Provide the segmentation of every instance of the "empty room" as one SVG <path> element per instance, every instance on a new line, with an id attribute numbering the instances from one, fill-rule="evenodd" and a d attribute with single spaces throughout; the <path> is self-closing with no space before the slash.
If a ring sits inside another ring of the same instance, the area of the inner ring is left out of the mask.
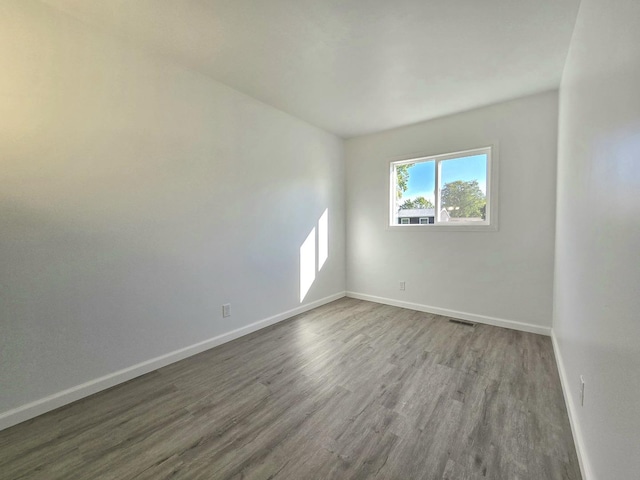
<path id="1" fill-rule="evenodd" d="M 151 479 L 631 480 L 640 478 L 640 5 L 636 0 L 349 0 L 0 0 L 0 480 Z"/>

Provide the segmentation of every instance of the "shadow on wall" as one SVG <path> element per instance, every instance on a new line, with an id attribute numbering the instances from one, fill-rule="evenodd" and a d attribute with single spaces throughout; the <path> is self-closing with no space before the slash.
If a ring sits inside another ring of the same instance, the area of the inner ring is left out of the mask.
<path id="1" fill-rule="evenodd" d="M 0 412 L 6 412 L 39 398 L 66 389 L 197 342 L 202 333 L 203 320 L 211 325 L 212 312 L 218 312 L 219 297 L 211 294 L 223 281 L 214 285 L 209 281 L 217 264 L 213 261 L 204 262 L 195 245 L 205 244 L 200 231 L 191 230 L 164 244 L 157 242 L 174 224 L 158 229 L 152 220 L 106 224 L 98 214 L 94 223 L 78 217 L 57 214 L 58 205 L 49 209 L 28 206 L 0 195 Z M 216 322 L 212 336 L 223 332 L 223 322 Z M 189 250 L 181 246 L 192 237 Z M 189 251 L 181 256 L 172 252 Z"/>
<path id="2" fill-rule="evenodd" d="M 317 222 L 317 228 L 314 226 L 300 248 L 300 302 L 304 302 L 303 301 L 314 282 L 316 277 L 316 273 L 319 273 L 328 258 L 328 241 L 329 237 L 328 230 L 328 209 L 325 210 Z"/>

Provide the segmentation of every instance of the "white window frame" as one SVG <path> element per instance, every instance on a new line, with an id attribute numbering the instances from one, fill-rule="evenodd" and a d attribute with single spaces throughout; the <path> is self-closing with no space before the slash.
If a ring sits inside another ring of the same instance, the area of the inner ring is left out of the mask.
<path id="1" fill-rule="evenodd" d="M 401 219 L 400 217 L 400 224 L 398 225 L 410 225 L 410 218 L 406 217 L 402 217 Z M 405 221 L 406 219 L 406 223 Z"/>
<path id="2" fill-rule="evenodd" d="M 429 224 L 429 218 L 427 217 L 420 217 L 419 220 L 419 224 L 426 225 L 424 224 Z M 424 221 L 426 222 L 423 222 Z"/>
<path id="3" fill-rule="evenodd" d="M 435 155 L 425 155 L 419 154 L 392 159 L 389 163 L 389 215 L 386 229 L 405 231 L 409 230 L 432 231 L 444 230 L 449 231 L 453 230 L 460 231 L 496 231 L 498 227 L 498 196 L 497 143 L 488 146 Z M 485 220 L 462 223 L 440 221 L 441 199 L 440 179 L 441 175 L 441 162 L 447 160 L 481 154 L 487 154 L 486 201 Z M 398 165 L 426 162 L 435 161 L 435 216 L 433 224 L 397 224 L 397 211 L 395 211 L 396 187 L 397 180 L 394 168 Z"/>

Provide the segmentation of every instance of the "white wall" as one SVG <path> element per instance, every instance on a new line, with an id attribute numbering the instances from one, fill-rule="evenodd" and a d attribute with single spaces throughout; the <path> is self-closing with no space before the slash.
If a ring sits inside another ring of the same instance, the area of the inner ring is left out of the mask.
<path id="1" fill-rule="evenodd" d="M 345 147 L 347 167 L 347 287 L 349 292 L 395 304 L 412 303 L 415 308 L 548 333 L 552 315 L 552 298 L 557 132 L 557 92 L 548 92 L 411 126 L 348 140 Z M 430 154 L 444 153 L 485 146 L 498 143 L 499 169 L 499 230 L 484 232 L 454 232 L 423 229 L 386 229 L 388 214 L 389 161 L 396 157 L 415 153 Z M 406 281 L 406 292 L 399 291 L 398 281 Z"/>
<path id="2" fill-rule="evenodd" d="M 640 471 L 640 95 L 640 3 L 636 0 L 609 2 L 602 0 L 582 0 L 561 88 L 559 134 L 557 234 L 554 319 L 553 328 L 565 381 L 565 387 L 588 479 L 637 479 Z M 584 407 L 580 406 L 579 377 L 582 373 L 586 379 Z"/>
<path id="3" fill-rule="evenodd" d="M 100 33 L 40 3 L 28 0 L 9 0 L 0 5 L 0 414 L 60 391 L 300 306 L 299 291 L 299 248 L 325 209 L 329 209 L 329 258 L 303 302 L 307 304 L 344 291 L 344 177 L 342 140 L 189 70 Z M 232 317 L 221 319 L 221 304 L 232 303 Z"/>

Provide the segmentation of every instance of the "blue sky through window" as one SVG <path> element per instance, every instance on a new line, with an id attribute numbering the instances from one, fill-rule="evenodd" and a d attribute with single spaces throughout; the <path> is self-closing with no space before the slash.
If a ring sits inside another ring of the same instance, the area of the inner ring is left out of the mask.
<path id="1" fill-rule="evenodd" d="M 477 180 L 481 190 L 486 194 L 486 180 L 487 158 L 486 154 L 467 156 L 448 160 L 441 161 L 441 181 L 442 185 L 452 181 L 460 180 L 464 181 Z M 408 170 L 409 174 L 408 187 L 402 196 L 403 199 L 412 198 L 422 196 L 434 202 L 435 180 L 435 161 L 429 161 L 416 164 Z"/>

